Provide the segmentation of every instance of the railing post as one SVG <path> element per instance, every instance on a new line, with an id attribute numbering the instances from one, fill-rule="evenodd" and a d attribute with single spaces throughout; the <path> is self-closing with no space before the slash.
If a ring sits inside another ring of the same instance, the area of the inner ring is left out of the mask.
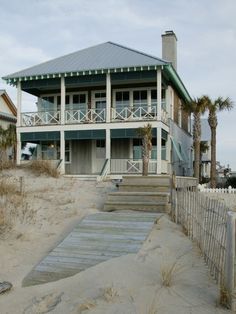
<path id="1" fill-rule="evenodd" d="M 231 212 L 231 211 L 227 213 L 227 219 L 226 240 L 226 249 L 225 270 L 225 274 L 224 279 L 223 277 L 225 287 L 227 290 L 229 298 L 230 305 L 233 312 L 235 313 L 236 309 L 236 298 L 235 294 L 236 290 L 236 270 L 235 247 L 236 243 L 235 239 L 236 225 L 236 212 Z"/>

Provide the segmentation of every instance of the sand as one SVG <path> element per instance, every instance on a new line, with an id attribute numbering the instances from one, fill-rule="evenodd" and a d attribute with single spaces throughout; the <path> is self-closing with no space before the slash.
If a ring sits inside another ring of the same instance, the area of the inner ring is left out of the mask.
<path id="1" fill-rule="evenodd" d="M 47 284 L 30 287 L 22 288 L 21 283 L 26 274 L 58 243 L 63 239 L 84 216 L 101 210 L 106 197 L 107 192 L 115 189 L 115 185 L 110 182 L 97 182 L 80 181 L 76 178 L 61 177 L 57 179 L 44 176 L 36 176 L 22 169 L 7 171 L 5 175 L 15 178 L 24 177 L 25 185 L 25 193 L 24 200 L 28 205 L 22 209 L 28 212 L 15 216 L 11 229 L 7 230 L 0 238 L 0 281 L 6 280 L 13 284 L 13 288 L 10 292 L 0 295 L 0 314 L 16 314 L 20 313 L 29 314 L 56 313 L 61 314 L 92 313 L 112 313 L 123 314 L 134 313 L 138 314 L 167 313 L 230 313 L 230 311 L 222 308 L 218 305 L 218 288 L 210 276 L 207 268 L 197 248 L 182 232 L 181 227 L 171 222 L 167 215 L 163 215 L 154 226 L 150 234 L 138 254 L 130 254 L 101 263 L 71 277 Z M 164 285 L 164 274 L 175 264 L 169 287 Z"/>

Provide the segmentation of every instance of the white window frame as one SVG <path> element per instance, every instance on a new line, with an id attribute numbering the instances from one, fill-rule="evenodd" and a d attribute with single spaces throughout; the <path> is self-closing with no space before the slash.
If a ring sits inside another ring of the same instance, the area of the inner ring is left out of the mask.
<path id="1" fill-rule="evenodd" d="M 65 147 L 65 155 L 67 151 L 68 153 L 69 151 L 69 161 L 66 161 L 66 158 L 65 160 L 65 164 L 71 164 L 72 162 L 72 141 L 70 140 L 64 140 L 66 141 L 64 142 L 69 141 L 69 150 L 66 150 L 66 144 Z"/>

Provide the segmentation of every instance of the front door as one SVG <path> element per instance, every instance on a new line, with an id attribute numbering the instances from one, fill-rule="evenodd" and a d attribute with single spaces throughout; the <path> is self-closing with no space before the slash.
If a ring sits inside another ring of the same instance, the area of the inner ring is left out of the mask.
<path id="1" fill-rule="evenodd" d="M 105 115 L 106 109 L 106 92 L 104 91 L 93 91 L 92 94 L 92 107 L 94 110 L 95 111 L 94 116 L 96 122 L 105 122 L 106 113 Z"/>

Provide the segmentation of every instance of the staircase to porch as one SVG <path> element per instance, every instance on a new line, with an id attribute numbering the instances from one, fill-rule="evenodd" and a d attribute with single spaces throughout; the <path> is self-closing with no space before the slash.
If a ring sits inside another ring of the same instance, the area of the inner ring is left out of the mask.
<path id="1" fill-rule="evenodd" d="M 165 213 L 170 210 L 170 177 L 168 176 L 124 176 L 122 181 L 119 185 L 119 190 L 116 192 L 109 193 L 106 201 L 104 205 L 104 211 L 127 210 L 143 211 Z"/>

